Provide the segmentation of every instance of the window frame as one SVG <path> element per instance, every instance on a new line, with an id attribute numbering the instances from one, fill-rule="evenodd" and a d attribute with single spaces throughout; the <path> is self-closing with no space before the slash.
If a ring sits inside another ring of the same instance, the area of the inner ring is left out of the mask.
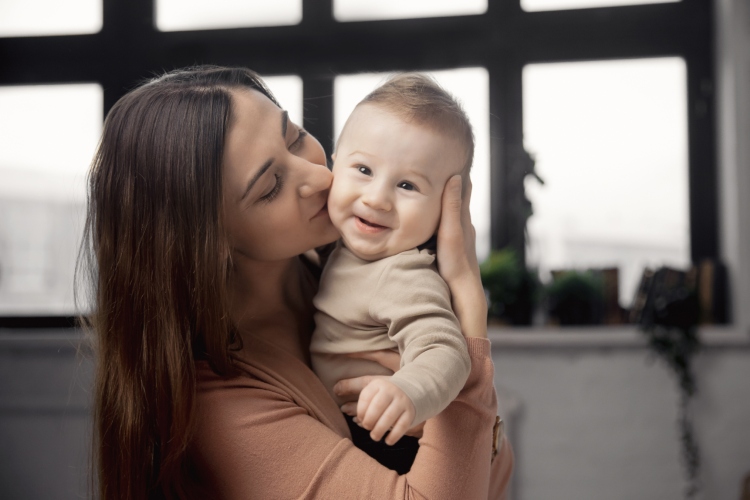
<path id="1" fill-rule="evenodd" d="M 676 56 L 684 59 L 687 67 L 688 157 L 691 261 L 719 257 L 716 132 L 715 119 L 713 32 L 713 2 L 709 0 L 684 0 L 672 3 L 533 12 L 522 11 L 519 0 L 488 0 L 488 10 L 480 15 L 390 20 L 339 22 L 333 18 L 333 0 L 303 0 L 303 20 L 297 25 L 289 26 L 162 32 L 155 27 L 155 0 L 103 0 L 103 24 L 100 33 L 85 35 L 0 38 L 0 85 L 99 83 L 104 89 L 104 115 L 118 99 L 142 80 L 163 70 L 204 63 L 250 67 L 264 75 L 297 74 L 303 79 L 304 125 L 330 153 L 333 143 L 333 80 L 339 74 L 409 70 L 435 70 L 482 66 L 488 70 L 490 91 L 491 246 L 495 249 L 511 246 L 524 255 L 524 221 L 512 211 L 511 194 L 523 188 L 522 176 L 512 171 L 523 144 L 522 71 L 525 64 Z M 70 327 L 73 317 L 5 317 L 0 317 L 0 328 Z"/>

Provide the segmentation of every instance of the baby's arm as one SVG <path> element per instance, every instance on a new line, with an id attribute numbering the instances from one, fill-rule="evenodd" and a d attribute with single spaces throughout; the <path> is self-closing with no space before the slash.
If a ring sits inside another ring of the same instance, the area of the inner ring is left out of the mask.
<path id="1" fill-rule="evenodd" d="M 365 429 L 371 430 L 370 437 L 375 441 L 380 441 L 385 434 L 390 429 L 389 433 L 385 440 L 386 444 L 395 445 L 410 427 L 416 413 L 415 406 L 405 392 L 392 382 L 390 377 L 379 377 L 367 384 L 360 394 L 357 404 L 357 423 L 361 424 Z"/>
<path id="2" fill-rule="evenodd" d="M 401 367 L 390 380 L 410 398 L 415 407 L 415 418 L 409 425 L 418 424 L 442 411 L 456 396 L 463 386 L 468 376 L 470 364 L 466 343 L 455 315 L 452 310 L 449 288 L 435 269 L 432 256 L 422 253 L 409 253 L 397 256 L 380 277 L 374 294 L 370 302 L 370 315 L 377 321 L 388 326 L 388 336 L 398 344 L 401 360 Z"/>

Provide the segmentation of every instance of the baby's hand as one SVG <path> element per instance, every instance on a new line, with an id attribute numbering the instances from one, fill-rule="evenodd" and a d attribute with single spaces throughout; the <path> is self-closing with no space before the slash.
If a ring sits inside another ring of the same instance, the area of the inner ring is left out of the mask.
<path id="1" fill-rule="evenodd" d="M 357 419 L 364 428 L 371 431 L 369 436 L 375 441 L 380 441 L 388 430 L 391 429 L 385 440 L 386 444 L 393 445 L 398 442 L 411 425 L 416 413 L 414 405 L 406 394 L 386 377 L 380 377 L 369 382 L 361 392 L 357 405 Z"/>

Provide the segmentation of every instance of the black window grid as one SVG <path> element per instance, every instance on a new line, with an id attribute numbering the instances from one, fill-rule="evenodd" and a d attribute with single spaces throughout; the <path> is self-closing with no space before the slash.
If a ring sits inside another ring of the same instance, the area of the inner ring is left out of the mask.
<path id="1" fill-rule="evenodd" d="M 364 72 L 389 72 L 403 70 L 435 70 L 481 66 L 489 72 L 490 133 L 491 245 L 495 250 L 509 245 L 524 255 L 524 220 L 512 206 L 514 196 L 523 188 L 523 172 L 513 172 L 523 145 L 522 70 L 526 64 L 537 63 L 678 56 L 685 60 L 687 69 L 688 158 L 691 259 L 695 262 L 719 256 L 713 48 L 713 3 L 709 0 L 684 0 L 672 3 L 536 12 L 523 12 L 519 0 L 488 0 L 487 13 L 480 15 L 373 21 L 338 22 L 333 18 L 332 0 L 303 0 L 303 18 L 299 25 L 191 31 L 161 32 L 155 27 L 155 0 L 103 0 L 103 26 L 99 34 L 0 38 L 0 85 L 54 84 L 96 82 L 103 86 L 105 114 L 120 97 L 144 79 L 163 71 L 195 64 L 214 64 L 250 67 L 263 75 L 297 74 L 303 81 L 304 127 L 319 139 L 329 154 L 334 143 L 333 86 L 336 75 Z M 0 317 L 0 327 L 68 327 L 71 317 Z"/>

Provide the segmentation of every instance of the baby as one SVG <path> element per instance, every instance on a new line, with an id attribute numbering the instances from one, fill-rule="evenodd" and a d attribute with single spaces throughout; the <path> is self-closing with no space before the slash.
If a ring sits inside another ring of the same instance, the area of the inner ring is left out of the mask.
<path id="1" fill-rule="evenodd" d="M 328 201 L 328 213 L 341 236 L 324 269 L 314 302 L 316 327 L 311 344 L 313 368 L 339 405 L 346 403 L 332 391 L 338 380 L 366 375 L 387 375 L 368 384 L 359 396 L 357 413 L 377 422 L 367 429 L 391 430 L 384 442 L 393 446 L 409 428 L 439 413 L 458 395 L 469 374 L 470 360 L 459 324 L 452 310 L 449 288 L 437 272 L 433 247 L 441 212 L 442 192 L 448 180 L 457 173 L 467 179 L 473 156 L 473 135 L 467 116 L 453 98 L 429 78 L 418 74 L 404 74 L 394 77 L 363 99 L 348 118 L 333 154 L 334 178 Z M 401 368 L 395 373 L 372 361 L 350 357 L 350 353 L 396 348 L 401 356 Z M 376 441 L 382 431 L 370 434 Z"/>

